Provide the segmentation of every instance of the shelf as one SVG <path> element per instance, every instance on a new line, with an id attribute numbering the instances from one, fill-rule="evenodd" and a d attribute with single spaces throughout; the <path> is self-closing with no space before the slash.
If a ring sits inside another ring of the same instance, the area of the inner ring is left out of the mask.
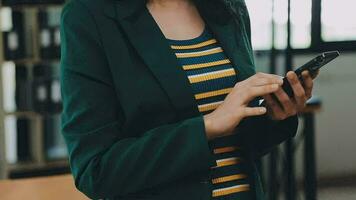
<path id="1" fill-rule="evenodd" d="M 29 8 L 34 9 L 38 9 L 55 8 L 63 8 L 64 3 L 58 3 L 48 4 L 45 3 L 41 4 L 22 4 L 6 5 L 0 5 L 2 7 L 9 7 L 15 10 L 21 10 Z"/>
<path id="2" fill-rule="evenodd" d="M 56 113 L 48 111 L 43 113 L 35 110 L 35 106 L 29 110 L 8 110 L 8 113 L 1 105 L 0 108 L 0 178 L 8 178 L 13 179 L 31 177 L 46 176 L 67 173 L 71 172 L 67 158 L 59 160 L 46 160 L 46 135 L 47 132 L 58 132 L 58 121 L 52 123 L 46 128 L 44 124 L 46 117 L 61 114 L 60 112 Z M 4 45 L 0 47 L 0 67 L 7 63 L 14 63 L 16 67 L 21 66 L 28 67 L 26 74 L 19 70 L 18 76 L 27 76 L 30 85 L 34 79 L 34 72 L 36 65 L 48 65 L 48 67 L 56 67 L 60 62 L 59 52 L 57 47 L 53 48 L 55 54 L 46 56 L 47 51 L 41 50 L 40 39 L 40 30 L 39 13 L 43 11 L 50 13 L 56 13 L 63 8 L 65 2 L 49 3 L 44 0 L 40 0 L 44 3 L 32 3 L 32 0 L 25 0 L 27 3 L 16 3 L 12 0 L 8 0 L 5 6 L 1 0 L 0 7 L 7 8 L 24 13 L 25 20 L 23 20 L 23 31 L 27 33 L 25 41 L 27 46 L 25 47 L 26 53 L 17 60 L 14 56 L 18 54 L 8 55 L 8 59 L 5 59 Z M 5 142 L 5 127 L 4 120 L 7 116 L 29 119 L 30 123 L 28 127 L 25 127 L 29 133 L 29 138 L 25 138 L 28 140 L 30 155 L 33 161 L 25 161 L 13 164 L 9 164 L 4 160 L 6 153 Z M 0 105 L 4 104 L 3 103 L 4 92 L 2 87 L 0 87 Z M 0 82 L 2 82 L 4 77 L 0 72 Z M 3 37 L 0 37 L 0 43 L 4 43 Z M 52 75 L 59 72 L 56 68 Z M 58 27 L 52 27 L 47 25 L 53 29 Z M 52 72 L 50 68 L 49 72 Z M 17 21 L 12 21 L 16 23 Z"/>
<path id="3" fill-rule="evenodd" d="M 6 116 L 13 115 L 17 117 L 35 118 L 43 116 L 41 114 L 33 111 L 17 111 L 15 112 L 5 112 L 5 114 Z"/>
<path id="4" fill-rule="evenodd" d="M 16 64 L 14 65 L 26 65 L 39 64 L 44 63 L 42 64 L 49 63 L 59 63 L 60 61 L 60 59 L 50 59 L 46 60 L 38 59 L 26 58 L 26 59 L 10 60 L 6 60 L 3 62 L 12 62 Z"/>
<path id="5" fill-rule="evenodd" d="M 54 168 L 68 167 L 69 165 L 68 160 L 66 160 L 62 159 L 64 160 L 49 161 L 41 163 L 38 163 L 29 161 L 25 162 L 21 162 L 14 164 L 8 164 L 8 170 L 13 172 L 14 171 L 27 171 L 40 170 L 44 170 Z"/>
<path id="6" fill-rule="evenodd" d="M 25 178 L 32 177 L 36 177 L 47 176 L 65 174 L 70 173 L 70 169 L 69 164 L 67 160 L 58 160 L 56 161 L 48 161 L 43 163 L 25 162 L 13 164 L 8 165 L 8 177 L 11 179 Z"/>

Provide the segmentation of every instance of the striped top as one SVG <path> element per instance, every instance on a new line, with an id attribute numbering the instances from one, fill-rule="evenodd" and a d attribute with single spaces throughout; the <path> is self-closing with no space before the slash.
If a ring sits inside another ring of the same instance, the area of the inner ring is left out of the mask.
<path id="1" fill-rule="evenodd" d="M 194 94 L 199 112 L 204 115 L 213 111 L 221 104 L 226 96 L 232 89 L 237 81 L 238 72 L 233 68 L 232 64 L 209 29 L 205 27 L 204 32 L 197 38 L 186 40 L 177 40 L 167 39 L 178 60 L 186 74 L 189 80 Z M 212 195 L 213 199 L 252 199 L 249 182 L 248 184 L 246 169 L 244 165 L 242 152 L 236 144 L 236 140 L 233 135 L 216 138 L 209 141 L 209 145 L 216 160 L 216 166 L 212 167 L 211 170 L 213 188 Z"/>

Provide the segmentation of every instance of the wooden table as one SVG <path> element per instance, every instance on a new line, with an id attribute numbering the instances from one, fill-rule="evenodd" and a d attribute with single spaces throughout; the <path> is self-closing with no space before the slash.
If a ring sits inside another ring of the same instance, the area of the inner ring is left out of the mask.
<path id="1" fill-rule="evenodd" d="M 17 200 L 21 199 L 32 200 L 61 200 L 65 199 L 76 200 L 87 200 L 87 198 L 75 188 L 72 176 L 70 175 L 65 175 L 61 176 L 54 176 L 39 178 L 35 178 L 15 180 L 10 180 L 0 181 L 0 200 Z"/>

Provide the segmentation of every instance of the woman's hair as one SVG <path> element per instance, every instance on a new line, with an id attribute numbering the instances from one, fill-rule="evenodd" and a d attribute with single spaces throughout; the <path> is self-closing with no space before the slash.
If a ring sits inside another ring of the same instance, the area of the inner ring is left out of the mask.
<path id="1" fill-rule="evenodd" d="M 246 7 L 244 0 L 193 0 L 194 3 L 199 7 L 203 8 L 207 16 L 219 21 L 223 21 L 230 18 L 235 18 L 239 16 L 240 8 Z"/>

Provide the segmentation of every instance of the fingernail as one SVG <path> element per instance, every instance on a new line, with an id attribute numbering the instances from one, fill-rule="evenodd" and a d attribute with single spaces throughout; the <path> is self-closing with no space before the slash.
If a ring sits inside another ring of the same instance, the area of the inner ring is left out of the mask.
<path id="1" fill-rule="evenodd" d="M 274 89 L 276 89 L 280 86 L 277 84 L 273 84 L 272 87 Z"/>
<path id="2" fill-rule="evenodd" d="M 266 111 L 266 108 L 262 107 L 261 109 L 260 107 L 260 112 L 263 113 L 267 112 Z"/>

